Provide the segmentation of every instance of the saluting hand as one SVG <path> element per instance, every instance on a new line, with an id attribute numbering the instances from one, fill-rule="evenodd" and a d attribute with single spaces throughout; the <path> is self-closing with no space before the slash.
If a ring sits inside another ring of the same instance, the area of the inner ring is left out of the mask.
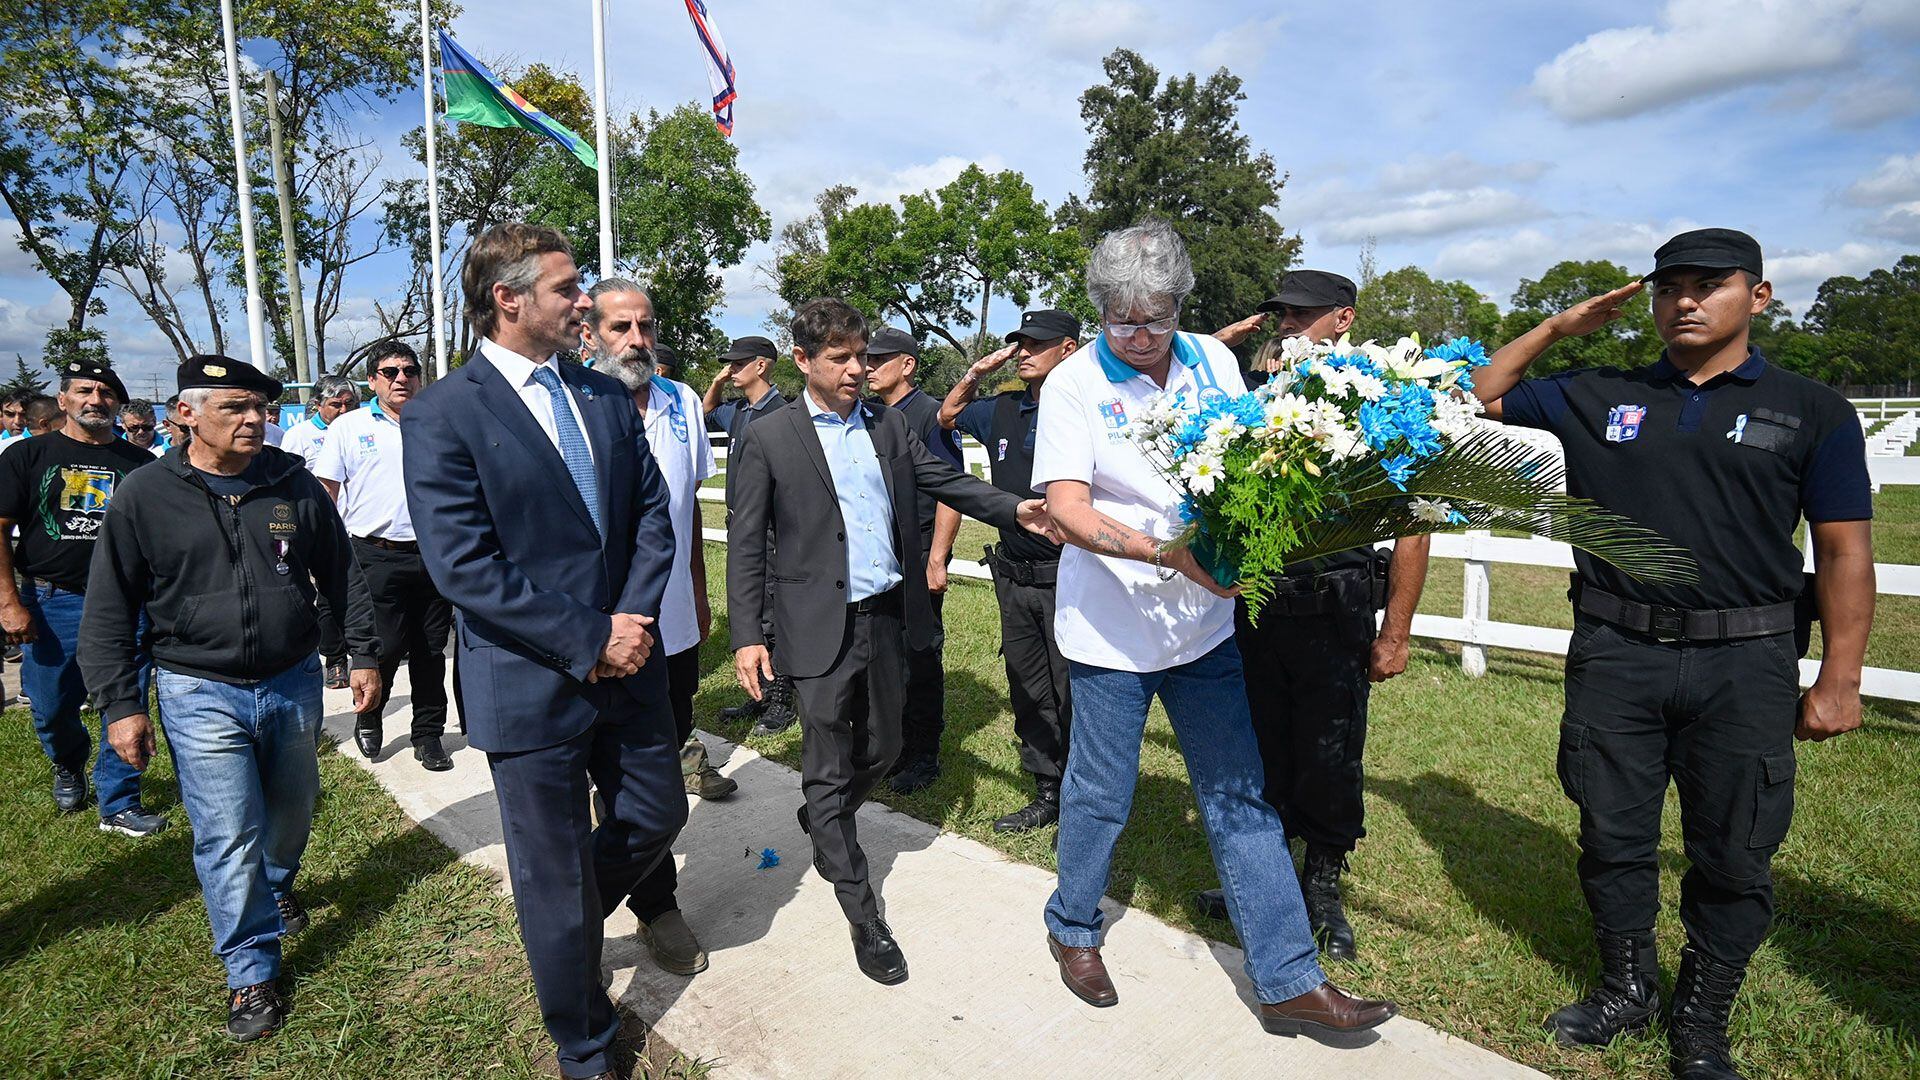
<path id="1" fill-rule="evenodd" d="M 1001 368 L 1017 351 L 1018 345 L 1007 345 L 977 360 L 970 366 L 969 373 L 975 378 L 983 377 Z"/>
<path id="2" fill-rule="evenodd" d="M 1261 328 L 1269 317 L 1269 313 L 1258 313 L 1232 323 L 1216 331 L 1212 336 L 1229 347 L 1235 347 Z"/>
<path id="3" fill-rule="evenodd" d="M 1832 685 L 1818 679 L 1801 697 L 1795 738 L 1805 741 L 1822 741 L 1862 727 L 1862 705 L 1861 696 L 1857 686 L 1849 688 Z"/>
<path id="4" fill-rule="evenodd" d="M 1574 337 L 1589 334 L 1626 315 L 1625 303 L 1645 289 L 1642 281 L 1635 281 L 1625 286 L 1581 302 L 1551 317 L 1548 322 L 1554 333 L 1561 337 Z"/>

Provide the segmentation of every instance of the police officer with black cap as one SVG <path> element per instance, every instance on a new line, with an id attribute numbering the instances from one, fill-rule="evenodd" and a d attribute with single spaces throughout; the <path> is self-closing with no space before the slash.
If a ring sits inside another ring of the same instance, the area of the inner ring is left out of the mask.
<path id="1" fill-rule="evenodd" d="M 1737 1079 L 1727 1037 L 1728 1017 L 1749 959 L 1767 935 L 1774 908 L 1770 864 L 1792 820 L 1796 738 L 1818 741 L 1861 725 L 1860 677 L 1875 599 L 1869 483 L 1861 428 L 1852 407 L 1833 389 L 1771 365 L 1748 342 L 1750 323 L 1772 300 L 1757 242 L 1734 229 L 1703 229 L 1680 234 L 1659 248 L 1648 277 L 1555 315 L 1502 349 L 1476 377 L 1475 391 L 1495 419 L 1556 433 L 1566 452 L 1568 491 L 1641 523 L 1690 550 L 1699 567 L 1698 583 L 1650 585 L 1576 551 L 1572 592 L 1576 623 L 1569 649 L 1557 770 L 1565 793 L 1581 809 L 1579 877 L 1593 919 L 1602 965 L 1601 986 L 1551 1015 L 1546 1024 L 1562 1044 L 1595 1046 L 1654 1024 L 1661 1008 L 1655 938 L 1662 808 L 1670 780 L 1678 789 L 1688 869 L 1681 882 L 1680 912 L 1687 934 L 1667 1024 L 1673 1075 L 1688 1080 Z M 1638 369 L 1597 368 L 1523 380 L 1526 369 L 1554 340 L 1593 332 L 1611 322 L 1643 287 L 1651 290 L 1654 325 L 1666 348 L 1658 362 Z M 1818 677 L 1802 695 L 1798 667 L 1817 613 L 1824 651 Z M 1808 582 L 1794 532 L 1803 517 L 1809 524 L 1816 571 Z"/>
<path id="2" fill-rule="evenodd" d="M 1021 832 L 1058 822 L 1061 781 L 1068 751 L 1071 716 L 1068 667 L 1054 640 L 1055 586 L 1061 545 L 1020 529 L 1000 530 L 999 544 L 986 548 L 984 561 L 992 572 L 1001 616 L 1002 648 L 1022 765 L 1033 776 L 1037 792 L 1028 805 L 994 821 L 997 832 Z M 1081 322 L 1067 311 L 1047 309 L 1024 312 L 1019 328 L 1007 335 L 1008 345 L 974 363 L 942 403 L 939 421 L 946 427 L 964 432 L 987 448 L 994 486 L 1024 498 L 1037 497 L 1030 483 L 1038 415 L 1038 398 L 1048 374 L 1079 347 Z M 1026 387 L 976 399 L 980 382 L 1012 360 Z"/>
<path id="3" fill-rule="evenodd" d="M 656 343 L 652 349 L 655 367 L 655 373 L 661 377 L 677 381 L 684 381 L 684 363 L 673 348 L 663 343 Z"/>
<path id="4" fill-rule="evenodd" d="M 1364 830 L 1363 757 L 1371 685 L 1401 675 L 1408 662 L 1411 624 L 1427 575 L 1430 538 L 1426 535 L 1398 539 L 1391 553 L 1366 546 L 1288 567 L 1256 626 L 1241 602 L 1236 609 L 1236 639 L 1247 662 L 1245 675 L 1250 708 L 1266 774 L 1265 797 L 1280 814 L 1290 836 L 1304 841 L 1306 850 L 1300 881 L 1314 935 L 1329 959 L 1353 960 L 1358 949 L 1345 911 L 1340 878 Z M 1278 293 L 1258 306 L 1258 316 L 1223 330 L 1235 343 L 1270 317 L 1280 338 L 1338 340 L 1355 322 L 1357 290 L 1353 281 L 1334 272 L 1306 269 L 1286 273 Z M 1210 888 L 1195 897 L 1202 915 L 1227 918 L 1222 891 Z M 1248 385 L 1265 381 L 1271 370 L 1249 374 Z M 1376 631 L 1375 612 L 1385 608 Z"/>
<path id="5" fill-rule="evenodd" d="M 888 780 L 894 791 L 907 795 L 933 785 L 940 773 L 938 755 L 944 728 L 944 625 L 942 617 L 952 551 L 961 521 L 960 513 L 922 492 L 916 508 L 923 548 L 927 553 L 926 572 L 934 619 L 933 639 L 926 648 L 907 647 L 907 685 L 902 714 L 902 749 Z M 915 385 L 921 345 L 910 333 L 893 327 L 881 327 L 870 336 L 867 349 L 869 360 L 867 388 L 884 404 L 905 414 L 909 429 L 939 458 L 957 469 L 964 470 L 958 435 L 939 423 L 940 404 Z"/>
<path id="6" fill-rule="evenodd" d="M 771 368 L 778 354 L 773 341 L 762 336 L 750 335 L 735 339 L 721 355 L 722 365 L 704 394 L 702 404 L 709 431 L 726 432 L 730 451 L 748 424 L 786 405 L 787 401 L 769 379 Z M 721 710 L 721 719 L 729 721 L 758 717 L 752 734 L 765 736 L 786 729 L 798 718 L 793 708 L 796 698 L 792 679 L 782 672 L 764 686 L 761 701 L 750 700 Z M 779 671 L 779 655 L 769 617 L 762 629 L 775 666 Z M 724 387 L 730 384 L 742 395 L 723 404 L 720 398 Z"/>

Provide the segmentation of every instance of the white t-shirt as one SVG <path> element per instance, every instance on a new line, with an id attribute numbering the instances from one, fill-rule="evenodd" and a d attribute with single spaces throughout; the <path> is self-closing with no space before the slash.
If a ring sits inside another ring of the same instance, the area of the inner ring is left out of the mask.
<path id="1" fill-rule="evenodd" d="M 279 445 L 282 450 L 301 455 L 310 471 L 314 468 L 321 450 L 325 443 L 328 427 L 322 424 L 317 414 L 288 429 Z"/>
<path id="2" fill-rule="evenodd" d="M 1050 481 L 1071 480 L 1089 483 L 1093 507 L 1120 523 L 1165 541 L 1180 532 L 1179 496 L 1130 438 L 1128 426 L 1164 388 L 1115 359 L 1104 364 L 1093 347 L 1075 352 L 1049 374 L 1040 402 L 1032 478 L 1033 488 L 1043 491 Z M 1063 655 L 1074 661 L 1117 670 L 1149 672 L 1171 669 L 1204 656 L 1233 633 L 1234 602 L 1214 596 L 1182 575 L 1164 582 L 1150 563 L 1106 557 L 1069 544 L 1063 549 L 1056 588 L 1055 638 Z M 1221 392 L 1235 396 L 1246 391 L 1232 351 L 1211 337 L 1182 335 L 1201 360 L 1199 373 L 1176 357 L 1171 364 L 1165 392 L 1185 391 L 1195 405 L 1208 376 Z"/>
<path id="3" fill-rule="evenodd" d="M 375 403 L 342 415 L 331 424 L 311 470 L 319 478 L 341 483 L 340 513 L 349 536 L 375 537 L 396 541 L 416 540 L 407 503 L 400 426 Z"/>
<path id="4" fill-rule="evenodd" d="M 666 655 L 678 654 L 699 644 L 699 631 L 695 607 L 694 586 L 689 561 L 694 551 L 705 552 L 698 528 L 697 488 L 717 471 L 700 406 L 700 397 L 686 384 L 668 380 L 655 380 L 651 385 L 645 421 L 645 435 L 669 493 L 676 552 L 658 623 Z M 662 391 L 661 382 L 672 388 L 672 395 Z"/>

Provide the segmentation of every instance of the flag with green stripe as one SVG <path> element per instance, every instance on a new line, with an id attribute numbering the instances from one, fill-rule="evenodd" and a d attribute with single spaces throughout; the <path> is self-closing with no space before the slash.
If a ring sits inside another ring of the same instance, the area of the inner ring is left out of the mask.
<path id="1" fill-rule="evenodd" d="M 563 146 L 590 169 L 597 169 L 597 155 L 590 144 L 537 108 L 441 31 L 439 35 L 442 74 L 447 117 L 452 120 L 500 128 L 521 128 L 547 137 Z"/>

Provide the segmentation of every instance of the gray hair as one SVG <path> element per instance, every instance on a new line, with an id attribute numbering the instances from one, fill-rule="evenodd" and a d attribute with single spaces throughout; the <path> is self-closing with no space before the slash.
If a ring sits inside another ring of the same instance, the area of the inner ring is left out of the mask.
<path id="1" fill-rule="evenodd" d="M 321 375 L 316 381 L 313 390 L 313 397 L 316 402 L 331 400 L 343 393 L 349 394 L 358 400 L 358 390 L 350 379 L 345 376 L 337 374 Z"/>
<path id="2" fill-rule="evenodd" d="M 597 334 L 600 329 L 603 317 L 603 311 L 596 301 L 603 296 L 615 293 L 636 293 L 642 296 L 647 296 L 646 290 L 637 283 L 629 279 L 614 277 L 599 279 L 587 292 L 588 298 L 596 302 L 585 317 Z"/>
<path id="3" fill-rule="evenodd" d="M 1170 224 L 1163 220 L 1152 220 L 1107 234 L 1090 255 L 1086 273 L 1088 295 L 1102 317 L 1148 307 L 1156 301 L 1168 301 L 1176 311 L 1194 287 L 1195 277 L 1185 245 Z"/>

